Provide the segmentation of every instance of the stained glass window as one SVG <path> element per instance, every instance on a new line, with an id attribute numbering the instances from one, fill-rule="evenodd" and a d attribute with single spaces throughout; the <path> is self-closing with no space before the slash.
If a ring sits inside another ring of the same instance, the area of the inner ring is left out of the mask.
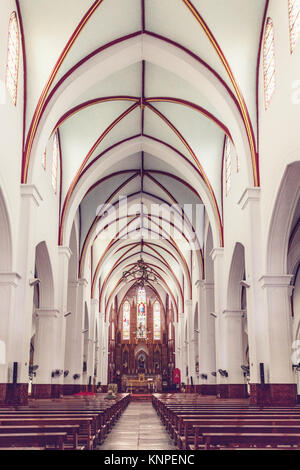
<path id="1" fill-rule="evenodd" d="M 161 321 L 160 308 L 160 304 L 157 300 L 154 304 L 153 309 L 153 320 L 154 324 L 153 335 L 154 340 L 160 340 L 161 338 Z"/>
<path id="2" fill-rule="evenodd" d="M 13 12 L 10 17 L 9 23 L 8 36 L 7 60 L 6 73 L 6 85 L 9 93 L 13 101 L 14 105 L 16 105 L 17 97 L 18 70 L 19 68 L 19 42 L 20 44 L 19 35 L 19 30 L 17 16 L 15 12 Z"/>
<path id="3" fill-rule="evenodd" d="M 125 301 L 123 305 L 123 340 L 130 340 L 130 303 L 127 301 Z"/>
<path id="4" fill-rule="evenodd" d="M 146 317 L 146 292 L 144 288 L 143 287 L 138 289 L 137 298 L 137 338 L 146 339 L 147 318 Z"/>
<path id="5" fill-rule="evenodd" d="M 274 93 L 276 85 L 275 62 L 275 53 L 274 30 L 272 19 L 268 17 L 266 24 L 264 40 L 263 55 L 264 79 L 265 103 L 265 108 L 267 109 L 270 103 L 272 97 Z"/>
<path id="6" fill-rule="evenodd" d="M 231 142 L 229 138 L 227 136 L 225 146 L 225 180 L 226 194 L 227 196 L 229 192 L 231 187 Z"/>
<path id="7" fill-rule="evenodd" d="M 289 0 L 288 2 L 289 14 L 289 18 L 290 40 L 290 45 L 291 53 L 292 53 L 296 45 L 298 39 L 300 35 L 300 0 Z"/>
<path id="8" fill-rule="evenodd" d="M 57 188 L 58 170 L 59 150 L 59 142 L 57 132 L 56 132 L 54 136 L 53 145 L 53 151 L 52 170 L 52 176 L 51 174 L 52 180 L 52 186 L 55 193 L 57 192 Z"/>

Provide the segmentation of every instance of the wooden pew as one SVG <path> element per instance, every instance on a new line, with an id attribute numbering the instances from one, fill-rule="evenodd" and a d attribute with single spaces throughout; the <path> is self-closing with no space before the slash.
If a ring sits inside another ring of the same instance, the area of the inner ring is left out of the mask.
<path id="1" fill-rule="evenodd" d="M 78 437 L 79 425 L 18 425 L 10 426 L 6 425 L 4 426 L 0 426 L 0 434 L 11 434 L 19 433 L 17 434 L 23 433 L 21 434 L 30 433 L 56 433 L 65 432 L 67 435 L 67 440 L 65 443 L 65 449 L 68 445 L 68 438 L 69 436 L 71 445 L 70 448 L 74 450 L 79 450 L 78 441 Z"/>
<path id="2" fill-rule="evenodd" d="M 67 439 L 67 432 L 50 433 L 46 432 L 44 433 L 16 433 L 0 434 L 0 449 L 4 447 L 22 446 L 31 447 L 39 447 L 54 448 L 60 450 L 64 450 L 65 443 Z"/>
<path id="3" fill-rule="evenodd" d="M 218 449 L 218 446 L 231 447 L 243 445 L 243 449 L 254 445 L 257 448 L 264 448 L 268 446 L 272 448 L 280 446 L 287 446 L 291 448 L 299 450 L 300 442 L 300 434 L 266 433 L 226 433 L 222 434 L 208 433 L 203 433 L 203 439 L 204 449 L 207 450 Z M 192 445 L 190 449 L 194 450 Z"/>

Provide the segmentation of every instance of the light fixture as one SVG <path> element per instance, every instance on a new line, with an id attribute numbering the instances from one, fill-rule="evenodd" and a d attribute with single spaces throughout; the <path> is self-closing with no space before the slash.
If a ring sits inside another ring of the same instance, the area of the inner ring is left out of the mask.
<path id="1" fill-rule="evenodd" d="M 141 256 L 139 260 L 135 263 L 132 269 L 128 271 L 124 271 L 122 275 L 121 281 L 135 281 L 138 286 L 144 287 L 145 284 L 149 284 L 151 282 L 157 282 L 157 277 L 153 269 L 146 264 Z"/>
<path id="2" fill-rule="evenodd" d="M 40 279 L 38 278 L 34 278 L 29 280 L 29 285 L 32 287 L 41 283 Z"/>
<path id="3" fill-rule="evenodd" d="M 221 374 L 220 375 L 224 377 L 228 377 L 228 372 L 225 370 L 220 369 L 217 371 Z"/>
<path id="4" fill-rule="evenodd" d="M 240 283 L 240 285 L 246 288 L 250 288 L 250 284 L 245 281 L 246 280 L 241 280 Z"/>

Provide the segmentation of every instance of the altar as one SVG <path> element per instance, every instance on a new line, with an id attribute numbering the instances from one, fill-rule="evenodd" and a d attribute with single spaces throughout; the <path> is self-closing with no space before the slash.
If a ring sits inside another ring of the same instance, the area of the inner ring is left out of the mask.
<path id="1" fill-rule="evenodd" d="M 157 392 L 161 391 L 161 377 L 159 376 L 148 375 L 142 374 L 138 374 L 138 376 L 134 376 L 124 375 L 122 377 L 122 391 L 126 393 L 150 393 Z"/>

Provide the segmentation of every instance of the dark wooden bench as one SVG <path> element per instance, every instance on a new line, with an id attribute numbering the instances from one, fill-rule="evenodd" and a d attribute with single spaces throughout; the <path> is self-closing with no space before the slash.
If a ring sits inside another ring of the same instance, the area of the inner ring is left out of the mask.
<path id="1" fill-rule="evenodd" d="M 67 439 L 67 432 L 54 433 L 50 433 L 46 432 L 44 433 L 14 433 L 0 434 L 0 448 L 5 447 L 11 447 L 15 446 L 38 447 L 53 448 L 61 450 L 64 450 L 65 443 Z"/>

